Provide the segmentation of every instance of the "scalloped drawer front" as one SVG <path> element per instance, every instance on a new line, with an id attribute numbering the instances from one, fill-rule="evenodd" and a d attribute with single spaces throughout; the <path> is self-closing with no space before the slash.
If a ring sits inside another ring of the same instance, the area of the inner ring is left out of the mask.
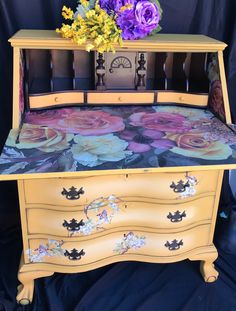
<path id="1" fill-rule="evenodd" d="M 158 262 L 158 257 L 166 256 L 170 257 L 178 255 L 182 255 L 183 259 L 188 257 L 188 252 L 199 247 L 208 245 L 208 241 L 210 229 L 210 225 L 203 225 L 180 233 L 161 234 L 157 233 L 137 230 L 138 231 L 120 231 L 109 234 L 105 234 L 96 238 L 92 238 L 77 242 L 78 241 L 64 242 L 59 239 L 55 240 L 37 239 L 33 239 L 29 240 L 30 249 L 26 251 L 26 255 L 29 261 L 34 262 L 43 262 L 52 264 L 78 266 L 85 266 L 89 264 L 93 264 L 95 268 L 108 263 L 125 260 L 154 261 Z"/>
<path id="2" fill-rule="evenodd" d="M 109 196 L 112 194 L 117 194 L 121 195 L 122 191 L 125 187 L 126 181 L 125 175 L 113 175 L 109 176 L 99 176 L 79 178 L 60 178 L 50 179 L 28 180 L 24 180 L 25 196 L 25 200 L 27 204 L 41 203 L 42 204 L 51 204 L 61 206 L 74 206 L 83 205 L 101 197 L 102 196 Z"/>
<path id="3" fill-rule="evenodd" d="M 83 208 L 77 211 L 60 211 L 44 208 L 35 208 L 27 209 L 28 229 L 28 234 L 49 234 L 62 237 L 75 236 L 80 236 L 93 235 L 106 230 L 123 227 L 140 227 L 164 229 L 174 229 L 194 225 L 202 221 L 211 221 L 214 203 L 214 196 L 208 196 L 176 205 L 165 204 L 159 205 L 154 203 L 146 202 L 136 202 L 114 201 L 109 205 L 97 207 L 91 206 L 84 210 Z"/>
<path id="4" fill-rule="evenodd" d="M 148 173 L 138 174 L 116 175 L 107 175 L 78 178 L 64 178 L 24 180 L 25 196 L 25 203 L 30 204 L 38 203 L 45 204 L 51 204 L 61 206 L 76 206 L 89 203 L 92 201 L 101 197 L 108 197 L 112 195 L 119 197 L 135 197 L 137 201 L 146 198 L 152 198 L 162 200 L 182 200 L 197 196 L 204 193 L 215 192 L 218 179 L 218 171 L 196 171 L 198 172 L 180 173 Z"/>

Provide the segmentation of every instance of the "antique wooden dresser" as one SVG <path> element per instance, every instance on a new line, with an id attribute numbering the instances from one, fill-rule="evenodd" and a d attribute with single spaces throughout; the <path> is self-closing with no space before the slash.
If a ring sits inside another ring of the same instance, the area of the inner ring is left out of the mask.
<path id="1" fill-rule="evenodd" d="M 87 53 L 84 46 L 77 46 L 52 31 L 22 30 L 10 39 L 14 52 L 13 124 L 0 158 L 0 180 L 18 180 L 23 242 L 24 248 L 22 254 L 18 277 L 21 284 L 18 289 L 17 301 L 24 305 L 32 301 L 35 279 L 51 275 L 55 272 L 68 273 L 82 272 L 120 261 L 132 260 L 157 263 L 167 263 L 188 259 L 201 261 L 201 273 L 206 282 L 213 282 L 219 277 L 213 263 L 217 257 L 217 251 L 213 243 L 215 224 L 224 170 L 236 168 L 236 137 L 231 121 L 223 60 L 224 43 L 199 35 L 159 35 L 143 40 L 125 42 L 123 47 L 117 47 L 117 53 L 100 54 L 95 51 Z"/>

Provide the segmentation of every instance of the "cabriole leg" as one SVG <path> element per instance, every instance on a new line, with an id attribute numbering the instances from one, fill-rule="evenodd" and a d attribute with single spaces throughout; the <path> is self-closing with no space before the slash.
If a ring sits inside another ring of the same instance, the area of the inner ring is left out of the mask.
<path id="1" fill-rule="evenodd" d="M 214 267 L 213 261 L 201 261 L 200 266 L 200 270 L 203 277 L 205 281 L 206 282 L 210 283 L 211 282 L 215 282 L 217 279 L 219 274 L 217 270 Z"/>
<path id="2" fill-rule="evenodd" d="M 197 252 L 188 257 L 191 260 L 199 260 L 201 261 L 200 266 L 200 271 L 205 281 L 209 283 L 212 282 L 216 281 L 219 275 L 218 271 L 216 270 L 214 266 L 214 262 L 217 258 L 218 257 L 218 253 L 214 245 L 210 245 L 202 248 Z"/>
<path id="3" fill-rule="evenodd" d="M 28 271 L 23 272 L 19 272 L 18 274 L 18 278 L 21 283 L 18 287 L 17 289 L 18 291 L 16 299 L 18 303 L 22 305 L 26 305 L 32 302 L 33 298 L 34 288 L 34 280 L 38 278 L 43 277 L 50 276 L 54 274 L 54 272 L 48 271 Z"/>
<path id="4" fill-rule="evenodd" d="M 24 262 L 23 254 L 22 253 L 18 274 L 18 280 L 19 280 L 21 284 L 17 287 L 17 294 L 16 301 L 22 305 L 27 305 L 31 303 L 33 299 L 34 287 L 34 280 L 38 278 L 50 276 L 54 274 L 54 272 L 41 270 L 33 270 L 33 264 L 31 272 L 26 270 L 27 265 Z"/>

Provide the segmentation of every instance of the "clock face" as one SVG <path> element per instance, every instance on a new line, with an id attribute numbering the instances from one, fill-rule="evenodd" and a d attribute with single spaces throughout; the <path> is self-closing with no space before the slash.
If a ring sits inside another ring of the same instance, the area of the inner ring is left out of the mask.
<path id="1" fill-rule="evenodd" d="M 132 52 L 116 52 L 115 54 L 111 53 L 105 53 L 105 62 L 104 64 L 106 71 L 104 78 L 105 86 L 106 84 L 106 89 L 135 90 L 136 75 L 137 61 L 137 57 L 138 53 Z"/>

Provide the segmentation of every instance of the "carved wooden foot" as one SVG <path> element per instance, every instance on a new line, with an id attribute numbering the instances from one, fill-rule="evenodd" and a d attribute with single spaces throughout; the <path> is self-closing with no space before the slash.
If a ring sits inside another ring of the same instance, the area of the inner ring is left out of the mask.
<path id="1" fill-rule="evenodd" d="M 30 272 L 24 271 L 26 272 L 19 272 L 18 274 L 18 278 L 21 283 L 18 287 L 17 289 L 18 291 L 16 299 L 19 304 L 23 305 L 27 305 L 32 302 L 33 298 L 34 286 L 34 280 L 38 278 L 43 277 L 50 276 L 54 274 L 54 272 L 48 271 L 28 271 Z"/>
<path id="2" fill-rule="evenodd" d="M 199 260 L 201 261 L 200 266 L 200 271 L 205 281 L 209 283 L 212 282 L 216 281 L 219 275 L 217 271 L 214 267 L 214 262 L 217 258 L 218 257 L 218 253 L 214 245 L 209 245 L 211 246 L 204 247 L 200 250 L 194 254 L 193 254 L 188 258 L 191 260 Z"/>
<path id="3" fill-rule="evenodd" d="M 200 270 L 203 277 L 205 281 L 206 282 L 210 283 L 211 282 L 215 282 L 217 279 L 219 274 L 214 267 L 214 266 L 213 262 L 207 261 L 201 261 L 200 266 Z"/>

